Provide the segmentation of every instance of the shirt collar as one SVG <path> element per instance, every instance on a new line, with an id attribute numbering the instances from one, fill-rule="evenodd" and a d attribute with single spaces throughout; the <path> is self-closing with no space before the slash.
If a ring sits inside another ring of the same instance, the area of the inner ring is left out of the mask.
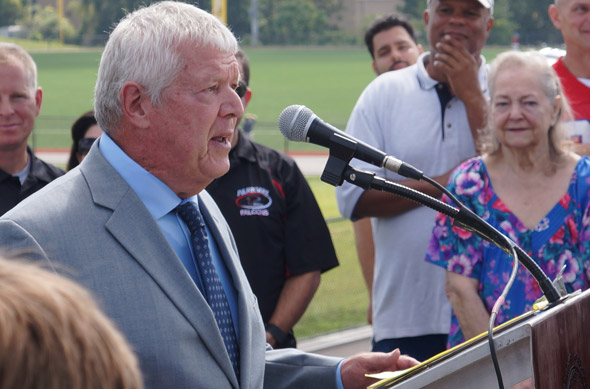
<path id="1" fill-rule="evenodd" d="M 135 192 L 144 204 L 152 216 L 157 220 L 169 213 L 181 203 L 181 199 L 164 183 L 159 179 L 143 168 L 132 159 L 104 132 L 98 141 L 98 148 L 105 158 L 123 178 Z M 196 194 L 194 200 L 196 203 Z"/>
<path id="2" fill-rule="evenodd" d="M 230 160 L 233 159 L 232 157 L 244 159 L 250 162 L 256 162 L 255 155 L 253 144 L 249 137 L 239 130 L 239 136 L 237 145 L 230 152 Z"/>
<path id="3" fill-rule="evenodd" d="M 32 170 L 32 166 L 34 162 L 34 159 L 32 149 L 27 144 L 27 149 L 28 159 L 27 164 L 24 169 L 12 175 L 15 177 L 19 177 L 18 178 L 20 182 L 22 186 L 23 185 L 27 177 Z"/>
<path id="4" fill-rule="evenodd" d="M 430 76 L 426 70 L 424 62 L 424 59 L 432 53 L 429 52 L 425 52 L 420 55 L 416 63 L 417 67 L 417 76 L 418 82 L 421 88 L 425 90 L 433 89 L 439 82 L 430 77 Z M 478 70 L 478 78 L 480 86 L 484 96 L 488 96 L 488 66 L 484 57 L 480 54 L 480 60 L 481 64 Z"/>
<path id="5" fill-rule="evenodd" d="M 45 170 L 40 169 L 36 166 L 41 162 L 36 161 L 33 151 L 31 147 L 27 145 L 28 161 L 26 167 L 21 171 L 15 174 L 10 174 L 0 169 L 0 182 L 10 177 L 17 177 L 22 185 L 25 181 L 28 175 L 30 174 L 42 181 L 48 182 L 52 180 L 45 174 Z"/>

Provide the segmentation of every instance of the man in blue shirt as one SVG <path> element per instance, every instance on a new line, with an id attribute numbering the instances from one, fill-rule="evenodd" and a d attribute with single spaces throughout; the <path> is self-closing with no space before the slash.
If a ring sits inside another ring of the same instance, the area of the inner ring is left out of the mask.
<path id="1" fill-rule="evenodd" d="M 400 357 L 399 352 L 366 354 L 343 360 L 304 353 L 294 350 L 272 350 L 266 345 L 263 325 L 254 296 L 241 266 L 232 234 L 220 211 L 204 189 L 212 180 L 227 172 L 229 166 L 228 155 L 237 118 L 244 113 L 237 91 L 239 76 L 236 39 L 218 19 L 194 6 L 165 0 L 127 15 L 112 32 L 102 55 L 95 92 L 95 114 L 103 133 L 79 167 L 24 201 L 0 220 L 0 246 L 29 251 L 31 255 L 64 272 L 92 290 L 137 352 L 147 388 L 198 388 L 365 387 L 372 382 L 364 373 L 406 368 L 416 363 L 412 358 Z"/>

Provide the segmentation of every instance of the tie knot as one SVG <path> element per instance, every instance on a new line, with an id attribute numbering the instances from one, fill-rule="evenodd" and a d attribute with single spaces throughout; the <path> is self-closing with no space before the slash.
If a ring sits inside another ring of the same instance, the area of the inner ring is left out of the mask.
<path id="1" fill-rule="evenodd" d="M 176 207 L 176 211 L 181 218 L 187 226 L 192 235 L 200 229 L 204 229 L 205 226 L 203 220 L 202 216 L 199 209 L 197 205 L 189 201 Z"/>

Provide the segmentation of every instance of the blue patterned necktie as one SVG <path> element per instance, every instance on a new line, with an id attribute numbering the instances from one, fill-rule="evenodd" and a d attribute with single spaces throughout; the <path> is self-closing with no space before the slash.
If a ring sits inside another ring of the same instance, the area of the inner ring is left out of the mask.
<path id="1" fill-rule="evenodd" d="M 191 234 L 191 241 L 195 257 L 205 292 L 205 297 L 214 314 L 218 327 L 220 331 L 234 370 L 239 381 L 239 349 L 230 309 L 227 298 L 215 267 L 212 261 L 207 234 L 201 213 L 196 205 L 190 201 L 180 205 L 176 208 L 177 212 L 187 226 Z"/>

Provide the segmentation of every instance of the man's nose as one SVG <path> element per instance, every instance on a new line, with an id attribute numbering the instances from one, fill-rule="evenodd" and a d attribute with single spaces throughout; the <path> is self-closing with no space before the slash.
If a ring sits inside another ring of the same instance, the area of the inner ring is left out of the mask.
<path id="1" fill-rule="evenodd" d="M 449 21 L 450 24 L 459 25 L 464 25 L 466 22 L 465 17 L 462 13 L 458 12 L 455 12 L 450 16 Z"/>
<path id="2" fill-rule="evenodd" d="M 226 101 L 222 105 L 222 116 L 230 115 L 234 115 L 235 117 L 239 118 L 243 115 L 244 111 L 244 107 L 242 99 L 238 95 L 233 89 L 229 88 L 229 93 L 227 93 Z"/>
<path id="3" fill-rule="evenodd" d="M 14 111 L 14 110 L 9 98 L 6 98 L 0 97 L 0 115 L 5 116 L 11 115 Z"/>

